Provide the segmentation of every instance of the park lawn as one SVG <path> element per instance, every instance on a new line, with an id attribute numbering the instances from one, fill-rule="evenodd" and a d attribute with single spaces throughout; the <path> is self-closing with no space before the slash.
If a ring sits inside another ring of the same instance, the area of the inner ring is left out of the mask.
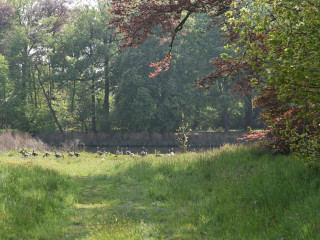
<path id="1" fill-rule="evenodd" d="M 150 154 L 145 157 L 137 157 L 106 155 L 101 156 L 91 153 L 84 153 L 78 158 L 68 156 L 63 159 L 35 157 L 22 158 L 17 152 L 0 153 L 0 239 L 159 239 L 320 239 L 320 169 L 307 167 L 292 157 L 279 155 L 273 156 L 256 147 L 234 146 L 227 145 L 220 149 L 201 153 L 190 153 L 171 156 L 156 157 Z"/>

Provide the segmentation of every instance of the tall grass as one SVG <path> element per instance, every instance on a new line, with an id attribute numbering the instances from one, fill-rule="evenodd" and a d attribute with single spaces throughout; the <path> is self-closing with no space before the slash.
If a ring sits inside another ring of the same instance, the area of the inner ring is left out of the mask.
<path id="1" fill-rule="evenodd" d="M 73 186 L 71 180 L 58 174 L 52 170 L 44 170 L 37 167 L 33 167 L 29 164 L 15 166 L 10 164 L 0 168 L 0 239 L 56 239 L 64 236 L 65 232 L 64 225 L 67 223 L 65 218 L 68 214 L 68 207 L 74 202 L 73 195 Z"/>
<path id="2" fill-rule="evenodd" d="M 30 134 L 26 133 L 16 132 L 1 132 L 0 135 L 0 151 L 5 151 L 23 149 L 23 148 L 36 150 L 40 150 L 44 151 L 44 150 L 48 149 L 48 146 L 39 139 L 37 138 L 33 138 Z"/>
<path id="3" fill-rule="evenodd" d="M 6 156 L 0 165 L 2 180 L 0 188 L 0 220 L 5 231 L 1 231 L 0 238 L 35 239 L 189 239 L 320 239 L 320 170 L 306 166 L 289 156 L 272 156 L 258 148 L 227 145 L 219 150 L 197 154 L 183 154 L 158 158 L 154 156 L 137 157 L 106 155 L 102 157 L 84 152 L 80 158 L 57 159 L 50 157 L 45 159 L 35 158 L 24 159 L 20 157 Z M 50 236 L 46 237 L 46 229 L 51 229 Z M 27 201 L 29 208 L 24 207 Z"/>

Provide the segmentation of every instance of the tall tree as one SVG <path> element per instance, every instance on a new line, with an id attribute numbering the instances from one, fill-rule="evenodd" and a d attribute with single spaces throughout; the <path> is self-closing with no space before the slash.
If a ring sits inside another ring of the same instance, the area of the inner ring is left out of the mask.
<path id="1" fill-rule="evenodd" d="M 6 55 L 9 62 L 10 70 L 10 78 L 16 81 L 20 87 L 15 87 L 16 95 L 20 98 L 19 103 L 20 115 L 24 116 L 26 122 L 33 122 L 27 120 L 28 117 L 37 112 L 38 100 L 39 99 L 38 88 L 42 89 L 53 119 L 60 132 L 63 131 L 55 112 L 48 97 L 45 89 L 47 85 L 46 81 L 50 80 L 50 76 L 52 68 L 47 55 L 52 49 L 49 43 L 65 22 L 67 17 L 67 0 L 59 1 L 46 1 L 48 0 L 37 1 L 29 0 L 25 1 L 19 0 L 20 1 L 7 0 L 12 5 L 16 12 L 14 26 L 10 32 L 6 35 Z M 28 124 L 22 124 L 22 129 L 26 130 L 30 130 Z M 52 83 L 48 82 L 50 89 L 53 87 Z"/>
<path id="2" fill-rule="evenodd" d="M 2 36 L 6 30 L 12 26 L 13 22 L 14 12 L 13 7 L 9 4 L 4 2 L 0 2 L 0 41 L 2 38 Z"/>
<path id="3" fill-rule="evenodd" d="M 9 99 L 11 98 L 11 93 L 12 89 L 8 81 L 8 63 L 4 57 L 4 56 L 0 54 L 0 110 L 0 128 L 4 127 L 6 129 L 10 128 L 9 127 L 9 108 L 10 103 Z"/>
<path id="4" fill-rule="evenodd" d="M 98 1 L 97 8 L 91 8 L 87 5 L 74 9 L 72 16 L 72 20 L 69 25 L 65 28 L 66 34 L 63 36 L 58 55 L 61 55 L 60 64 L 65 66 L 60 69 L 60 73 L 72 81 L 72 90 L 70 110 L 72 114 L 76 110 L 75 106 L 76 96 L 81 103 L 79 106 L 87 106 L 87 116 L 90 116 L 91 131 L 96 131 L 99 129 L 109 130 L 110 126 L 109 114 L 110 110 L 109 95 L 110 97 L 110 83 L 109 79 L 110 69 L 110 65 L 112 61 L 112 56 L 116 54 L 117 50 L 114 45 L 114 39 L 113 32 L 107 28 L 109 16 L 105 14 L 107 6 L 106 3 Z M 80 88 L 86 88 L 90 93 L 90 106 L 88 106 L 86 97 L 80 94 Z M 102 114 L 100 114 L 100 108 L 102 108 Z M 62 52 L 66 57 L 61 56 Z M 103 126 L 98 126 L 98 124 L 103 124 Z"/>

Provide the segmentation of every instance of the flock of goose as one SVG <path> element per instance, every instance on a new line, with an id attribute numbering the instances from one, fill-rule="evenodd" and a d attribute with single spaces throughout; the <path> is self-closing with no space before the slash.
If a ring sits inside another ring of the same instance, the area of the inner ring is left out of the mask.
<path id="1" fill-rule="evenodd" d="M 135 154 L 134 153 L 130 151 L 128 147 L 127 146 L 125 151 L 123 151 L 123 147 L 120 148 L 119 145 L 116 150 L 116 156 L 119 155 L 128 155 L 132 157 L 135 157 Z M 142 151 L 138 154 L 141 156 L 147 156 L 148 154 L 148 149 L 147 149 L 144 147 L 142 147 Z M 170 148 L 168 152 L 167 156 L 172 156 L 174 155 L 173 148 Z M 160 153 L 156 153 L 155 156 L 157 157 L 161 157 L 164 156 Z"/>
<path id="2" fill-rule="evenodd" d="M 27 152 L 27 151 L 23 149 L 18 153 L 21 153 L 23 157 L 30 157 L 28 156 L 38 157 L 36 156 L 40 155 L 33 150 L 32 152 Z M 74 151 L 73 153 L 69 152 L 68 153 L 67 152 L 68 156 L 73 156 L 77 157 L 81 156 L 80 154 Z M 53 155 L 54 157 L 59 158 L 64 158 L 64 155 L 60 154 L 55 151 Z M 48 157 L 51 155 L 49 152 L 45 152 L 45 155 L 44 153 L 43 158 Z"/>
<path id="3" fill-rule="evenodd" d="M 123 147 L 119 148 L 121 147 L 118 146 L 115 153 L 115 157 L 117 157 L 119 155 L 127 155 L 133 157 L 137 156 L 134 154 L 136 153 L 131 152 L 127 146 L 124 152 Z M 36 156 L 40 155 L 33 150 L 32 152 L 29 152 L 24 149 L 23 149 L 19 152 L 21 153 L 23 157 L 30 157 L 28 156 L 38 157 Z M 110 153 L 105 151 L 104 152 L 104 148 L 100 149 L 98 146 L 97 149 L 96 153 L 100 156 L 105 155 Z M 142 147 L 142 151 L 138 154 L 141 156 L 147 156 L 148 154 L 148 150 L 144 147 Z M 73 157 L 73 156 L 77 157 L 81 156 L 80 154 L 74 151 L 73 152 L 73 153 L 69 151 L 67 153 L 69 157 Z M 54 157 L 59 158 L 64 158 L 64 155 L 60 154 L 55 151 L 53 155 Z M 170 148 L 167 154 L 167 156 L 173 156 L 174 154 L 173 148 Z M 45 152 L 45 153 L 43 156 L 43 158 L 48 157 L 51 155 L 49 152 Z M 161 157 L 164 156 L 160 153 L 156 153 L 155 156 L 157 157 Z"/>

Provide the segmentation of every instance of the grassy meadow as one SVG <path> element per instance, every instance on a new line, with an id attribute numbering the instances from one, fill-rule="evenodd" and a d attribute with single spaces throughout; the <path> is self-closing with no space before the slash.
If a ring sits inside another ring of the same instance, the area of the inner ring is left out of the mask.
<path id="1" fill-rule="evenodd" d="M 189 153 L 170 156 L 156 157 L 150 154 L 145 157 L 138 157 L 107 155 L 99 156 L 93 153 L 82 153 L 80 157 L 55 158 L 52 156 L 45 158 L 41 156 L 24 158 L 16 151 L 8 151 L 0 153 L 0 239 L 100 239 L 129 240 L 140 239 L 276 239 L 320 239 L 320 170 L 308 167 L 289 156 L 272 156 L 264 151 L 255 147 L 233 146 L 227 145 L 220 149 L 201 153 Z"/>

